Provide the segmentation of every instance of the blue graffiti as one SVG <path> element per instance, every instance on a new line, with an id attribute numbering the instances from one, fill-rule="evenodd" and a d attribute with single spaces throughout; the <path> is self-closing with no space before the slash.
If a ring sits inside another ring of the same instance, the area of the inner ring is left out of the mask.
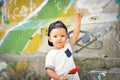
<path id="1" fill-rule="evenodd" d="M 101 27 L 97 27 L 93 29 L 94 30 L 90 32 L 88 31 L 84 31 L 82 30 L 79 32 L 85 34 L 83 36 L 78 38 L 76 45 L 80 47 L 79 49 L 75 50 L 75 52 L 78 52 L 85 48 L 92 49 L 101 49 L 103 44 L 102 42 L 104 37 L 107 33 L 107 32 L 111 30 L 112 27 L 108 27 L 105 26 Z M 98 44 L 95 48 L 93 47 L 88 47 L 89 45 L 93 43 L 94 42 L 98 43 Z M 70 36 L 73 32 L 73 30 L 68 33 L 68 37 L 70 38 Z M 82 44 L 79 43 L 82 42 Z"/>

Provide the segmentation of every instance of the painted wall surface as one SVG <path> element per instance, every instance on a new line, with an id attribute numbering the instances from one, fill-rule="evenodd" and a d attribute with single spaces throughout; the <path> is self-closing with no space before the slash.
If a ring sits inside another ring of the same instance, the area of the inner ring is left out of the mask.
<path id="1" fill-rule="evenodd" d="M 0 55 L 4 57 L 0 57 L 1 63 L 1 65 L 11 65 L 15 68 L 12 68 L 9 66 L 9 70 L 11 70 L 15 75 L 15 72 L 24 66 L 24 70 L 27 67 L 28 61 L 25 54 L 28 53 L 27 56 L 34 56 L 30 54 L 38 53 L 42 53 L 38 55 L 41 55 L 46 53 L 52 48 L 48 46 L 47 39 L 47 29 L 50 23 L 59 20 L 63 21 L 66 25 L 69 31 L 68 35 L 70 36 L 74 27 L 75 21 L 75 12 L 76 8 L 84 12 L 84 16 L 81 23 L 81 30 L 77 43 L 74 48 L 74 53 L 78 54 L 81 56 L 91 56 L 92 54 L 104 56 L 109 57 L 116 57 L 120 56 L 120 49 L 119 44 L 120 36 L 120 32 L 118 20 L 120 19 L 119 14 L 119 0 L 68 0 L 0 0 Z M 9 63 L 5 64 L 1 62 L 5 60 Z M 23 61 L 24 62 L 19 62 L 19 61 Z"/>

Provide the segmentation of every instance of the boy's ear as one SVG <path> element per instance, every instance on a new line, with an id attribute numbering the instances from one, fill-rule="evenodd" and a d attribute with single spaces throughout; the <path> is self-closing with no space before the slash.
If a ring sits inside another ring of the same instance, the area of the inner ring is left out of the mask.
<path id="1" fill-rule="evenodd" d="M 67 38 L 68 40 L 68 36 L 67 34 Z"/>
<path id="2" fill-rule="evenodd" d="M 48 39 L 51 43 L 51 37 L 48 37 Z"/>

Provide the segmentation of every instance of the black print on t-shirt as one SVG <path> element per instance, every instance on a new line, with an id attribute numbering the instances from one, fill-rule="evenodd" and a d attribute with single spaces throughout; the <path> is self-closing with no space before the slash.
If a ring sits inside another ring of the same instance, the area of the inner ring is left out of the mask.
<path id="1" fill-rule="evenodd" d="M 65 52 L 68 58 L 69 57 L 72 55 L 72 54 L 68 48 Z"/>

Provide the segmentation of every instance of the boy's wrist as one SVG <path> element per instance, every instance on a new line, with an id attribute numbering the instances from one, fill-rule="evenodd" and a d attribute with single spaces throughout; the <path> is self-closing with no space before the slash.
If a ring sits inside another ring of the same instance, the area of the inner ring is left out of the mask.
<path id="1" fill-rule="evenodd" d="M 76 19 L 76 23 L 81 23 L 81 19 Z"/>
<path id="2" fill-rule="evenodd" d="M 57 76 L 53 79 L 57 80 L 60 80 L 61 76 Z"/>

